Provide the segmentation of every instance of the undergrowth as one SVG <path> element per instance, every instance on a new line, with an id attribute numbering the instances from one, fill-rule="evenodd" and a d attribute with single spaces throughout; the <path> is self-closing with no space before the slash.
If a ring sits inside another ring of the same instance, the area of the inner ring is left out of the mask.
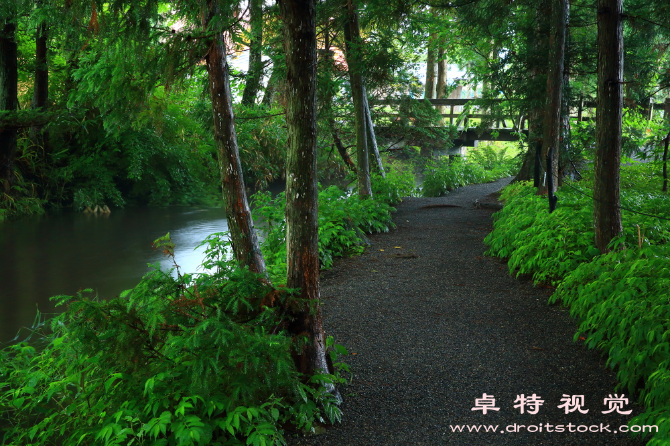
<path id="1" fill-rule="evenodd" d="M 457 188 L 471 184 L 484 183 L 490 182 L 513 174 L 516 169 L 517 160 L 506 155 L 504 150 L 498 152 L 490 146 L 485 146 L 477 151 L 471 151 L 467 160 L 458 157 L 452 160 L 447 157 L 442 157 L 436 160 L 431 160 L 426 164 L 422 189 L 423 195 L 427 197 L 435 197 L 443 195 Z"/>
<path id="2" fill-rule="evenodd" d="M 284 426 L 310 431 L 315 422 L 338 421 L 341 415 L 335 397 L 325 390 L 325 385 L 343 382 L 339 374 L 317 374 L 306 380 L 297 373 L 291 355 L 294 343 L 284 330 L 286 320 L 280 309 L 300 303 L 291 290 L 274 287 L 226 258 L 227 242 L 215 236 L 208 239 L 207 259 L 203 265 L 213 272 L 206 274 L 172 274 L 157 267 L 134 288 L 107 302 L 89 297 L 90 290 L 81 291 L 75 296 L 57 296 L 52 299 L 67 307 L 65 312 L 49 322 L 52 334 L 33 333 L 36 341 L 18 343 L 0 351 L 0 414 L 6 425 L 3 444 L 20 445 L 76 445 L 80 444 L 113 445 L 223 445 L 242 444 L 267 445 L 284 443 Z M 172 258 L 174 247 L 167 236 L 156 242 Z M 337 352 L 346 353 L 329 339 L 330 357 L 337 366 Z"/>
<path id="3" fill-rule="evenodd" d="M 594 246 L 592 203 L 590 196 L 592 179 L 567 185 L 558 191 L 559 206 L 552 214 L 548 213 L 546 197 L 538 197 L 530 184 L 512 184 L 500 195 L 506 206 L 495 216 L 494 231 L 484 240 L 489 246 L 488 254 L 508 258 L 510 271 L 519 274 L 531 274 L 536 284 L 547 283 L 558 286 L 550 301 L 568 306 L 580 325 L 574 339 L 584 337 L 587 347 L 601 349 L 608 358 L 607 364 L 616 370 L 620 386 L 630 394 L 639 393 L 639 400 L 647 410 L 631 420 L 629 425 L 657 425 L 658 430 L 649 441 L 649 445 L 667 445 L 670 437 L 670 307 L 667 291 L 670 281 L 670 197 L 656 192 L 658 184 L 650 180 L 648 167 L 635 165 L 622 168 L 622 179 L 630 187 L 622 187 L 621 196 L 624 233 L 612 242 L 612 251 L 602 255 Z M 631 212 L 626 209 L 657 215 L 663 219 Z"/>
<path id="4" fill-rule="evenodd" d="M 230 257 L 230 246 L 224 234 L 212 234 L 202 243 L 206 248 L 205 273 L 182 274 L 174 261 L 174 246 L 168 235 L 153 242 L 171 259 L 175 267 L 166 272 L 157 265 L 133 288 L 112 299 L 100 300 L 86 289 L 73 296 L 57 296 L 51 299 L 66 307 L 63 313 L 34 327 L 29 338 L 0 350 L 0 439 L 4 445 L 251 445 L 284 445 L 287 431 L 312 432 L 317 424 L 340 421 L 339 401 L 327 389 L 346 382 L 347 366 L 337 360 L 346 350 L 328 338 L 326 347 L 333 367 L 332 374 L 299 375 L 292 356 L 300 347 L 301 339 L 289 337 L 287 309 L 305 304 L 294 290 L 285 288 L 286 263 L 284 208 L 283 195 L 273 199 L 267 193 L 256 196 L 257 213 L 264 217 L 267 227 L 263 248 L 273 283 L 238 266 Z M 374 180 L 376 199 L 364 200 L 331 186 L 319 193 L 319 242 L 322 268 L 330 267 L 335 257 L 362 251 L 366 233 L 390 229 L 392 205 L 412 191 L 414 183 L 409 173 L 395 173 Z"/>

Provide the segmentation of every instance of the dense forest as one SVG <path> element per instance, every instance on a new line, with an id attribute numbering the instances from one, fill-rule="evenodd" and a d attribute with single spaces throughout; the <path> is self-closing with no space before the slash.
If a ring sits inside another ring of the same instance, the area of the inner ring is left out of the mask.
<path id="1" fill-rule="evenodd" d="M 661 427 L 649 444 L 667 444 L 670 433 L 670 350 L 667 295 L 669 276 L 670 205 L 667 167 L 670 138 L 670 4 L 665 0 L 550 0 L 384 1 L 280 0 L 276 2 L 201 0 L 166 2 L 150 0 L 13 0 L 0 3 L 0 222 L 47 212 L 113 213 L 121 207 L 187 205 L 224 206 L 230 232 L 205 239 L 207 274 L 180 273 L 169 234 L 153 243 L 174 263 L 176 274 L 156 269 L 115 299 L 98 300 L 83 289 L 78 295 L 53 298 L 66 309 L 61 315 L 41 323 L 27 340 L 0 349 L 0 427 L 4 444 L 284 444 L 287 433 L 312 431 L 341 419 L 341 387 L 347 384 L 346 349 L 324 334 L 320 307 L 319 270 L 332 266 L 333 258 L 363 252 L 367 234 L 392 229 L 392 207 L 409 195 L 440 196 L 459 186 L 515 176 L 489 238 L 490 254 L 509 259 L 510 272 L 531 275 L 536 283 L 559 287 L 552 299 L 570 307 L 589 346 L 604 349 L 622 384 L 648 408 L 640 420 Z M 250 193 L 278 180 L 286 183 L 283 194 Z M 479 144 L 457 153 L 465 134 L 474 134 Z M 460 96 L 465 88 L 473 92 L 473 100 Z"/>

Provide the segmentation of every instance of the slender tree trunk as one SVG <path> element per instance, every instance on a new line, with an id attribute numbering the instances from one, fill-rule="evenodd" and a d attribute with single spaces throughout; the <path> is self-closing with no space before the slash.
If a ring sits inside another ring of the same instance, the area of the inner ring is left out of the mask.
<path id="1" fill-rule="evenodd" d="M 668 187 L 668 173 L 667 168 L 668 154 L 670 143 L 670 131 L 666 137 L 664 141 L 663 166 L 663 182 L 662 191 L 667 193 Z M 670 98 L 666 98 L 664 106 L 664 117 L 666 121 L 670 124 Z"/>
<path id="2" fill-rule="evenodd" d="M 284 26 L 284 45 L 287 69 L 287 104 L 286 115 L 288 131 L 286 208 L 287 242 L 287 288 L 300 288 L 301 297 L 305 303 L 291 315 L 294 319 L 289 329 L 294 336 L 306 336 L 307 342 L 303 343 L 295 358 L 298 371 L 306 375 L 330 372 L 326 359 L 325 340 L 320 307 L 318 228 L 317 165 L 316 84 L 316 0 L 279 0 L 280 11 Z"/>
<path id="3" fill-rule="evenodd" d="M 267 107 L 271 107 L 274 101 L 275 96 L 281 81 L 280 72 L 275 65 L 272 70 L 270 77 L 268 81 L 262 101 L 262 105 Z"/>
<path id="4" fill-rule="evenodd" d="M 664 140 L 663 164 L 663 168 L 662 171 L 663 175 L 663 179 L 662 192 L 668 192 L 668 177 L 667 166 L 668 154 L 670 143 L 670 131 Z"/>
<path id="5" fill-rule="evenodd" d="M 446 56 L 446 51 L 441 45 L 437 52 L 437 74 L 436 91 L 435 98 L 441 99 L 446 97 L 447 75 L 448 67 Z M 444 114 L 446 110 L 446 106 L 438 106 L 437 109 L 439 113 Z M 441 123 L 444 123 L 444 118 L 441 118 Z"/>
<path id="6" fill-rule="evenodd" d="M 598 53 L 597 86 L 596 143 L 594 171 L 594 223 L 596 247 L 603 253 L 607 252 L 610 241 L 622 232 L 620 204 L 620 162 L 622 138 L 623 76 L 623 42 L 622 19 L 622 0 L 598 0 L 597 9 L 597 17 L 598 35 L 597 39 Z"/>
<path id="7" fill-rule="evenodd" d="M 364 107 L 366 123 L 367 141 L 369 152 L 382 178 L 386 177 L 377 142 L 374 127 L 372 119 L 366 90 L 364 84 L 362 95 L 364 103 Z"/>
<path id="8" fill-rule="evenodd" d="M 436 50 L 433 44 L 435 40 L 435 36 L 431 35 L 428 41 L 426 73 L 425 96 L 426 99 L 434 99 L 436 96 Z"/>
<path id="9" fill-rule="evenodd" d="M 353 162 L 339 136 L 334 117 L 332 104 L 334 95 L 334 88 L 322 88 L 323 94 L 322 101 L 325 115 L 333 140 L 335 146 L 340 156 L 347 167 L 357 175 L 357 169 L 355 163 Z M 332 76 L 335 68 L 334 63 L 334 52 L 330 49 L 328 33 L 326 36 L 326 47 L 320 60 L 320 64 L 319 68 L 323 74 L 327 77 L 329 83 L 332 82 Z"/>
<path id="10" fill-rule="evenodd" d="M 577 174 L 576 166 L 568 167 L 572 162 L 570 156 L 572 148 L 570 116 L 570 99 L 571 95 L 570 72 L 568 68 L 571 62 L 570 55 L 570 29 L 567 25 L 565 39 L 565 58 L 564 69 L 562 75 L 562 81 L 563 87 L 561 102 L 561 116 L 560 139 L 559 143 L 560 151 L 558 170 L 558 187 L 562 186 L 568 170 L 573 170 L 573 174 Z"/>
<path id="11" fill-rule="evenodd" d="M 46 23 L 42 22 L 38 27 L 36 35 L 36 63 L 34 89 L 32 101 L 32 108 L 41 111 L 46 111 L 48 103 L 48 76 L 47 49 L 48 29 Z M 30 135 L 33 142 L 43 147 L 46 153 L 48 135 L 42 130 L 42 126 L 33 126 L 30 131 Z M 37 1 L 38 7 L 41 2 Z"/>
<path id="12" fill-rule="evenodd" d="M 359 196 L 364 199 L 372 196 L 367 139 L 367 128 L 364 95 L 364 83 L 362 73 L 361 53 L 362 46 L 357 15 L 351 0 L 347 0 L 346 8 L 347 20 L 345 21 L 344 32 L 347 62 L 354 105 L 355 111 L 355 118 L 357 149 L 358 179 Z"/>
<path id="13" fill-rule="evenodd" d="M 15 39 L 16 25 L 10 22 L 5 22 L 0 33 L 0 110 L 15 111 L 18 107 L 18 83 L 17 44 Z M 14 161 L 17 144 L 17 129 L 13 127 L 0 128 L 0 177 L 5 193 L 9 193 L 14 179 Z"/>
<path id="14" fill-rule="evenodd" d="M 543 141 L 541 156 L 542 163 L 547 176 L 552 175 L 552 193 L 556 191 L 559 182 L 558 177 L 558 171 L 560 148 L 560 137 L 561 119 L 565 42 L 565 38 L 569 11 L 568 0 L 552 0 L 551 15 L 551 30 L 549 42 L 549 57 L 546 94 L 547 100 L 544 112 Z M 548 181 L 541 184 L 537 191 L 538 194 L 547 194 L 548 190 Z M 553 155 L 551 165 L 546 164 L 548 153 L 553 148 Z"/>
<path id="15" fill-rule="evenodd" d="M 249 0 L 250 4 L 250 33 L 251 35 L 249 49 L 249 66 L 246 78 L 246 82 L 241 103 L 247 106 L 252 106 L 255 102 L 260 85 L 263 72 L 262 51 L 263 23 L 263 0 Z"/>
<path id="16" fill-rule="evenodd" d="M 208 71 L 214 123 L 214 134 L 219 156 L 219 163 L 228 223 L 234 255 L 239 263 L 254 272 L 265 274 L 266 270 L 247 199 L 235 129 L 229 78 L 229 68 L 227 63 L 224 36 L 222 32 L 217 32 L 210 44 L 208 53 L 205 59 Z M 212 17 L 219 13 L 218 0 L 212 0 L 208 3 L 210 16 L 204 24 L 205 29 Z"/>

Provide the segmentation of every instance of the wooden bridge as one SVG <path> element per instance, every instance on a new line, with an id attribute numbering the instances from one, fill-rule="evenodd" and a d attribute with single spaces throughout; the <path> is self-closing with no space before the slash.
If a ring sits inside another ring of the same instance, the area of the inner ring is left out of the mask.
<path id="1" fill-rule="evenodd" d="M 456 127 L 458 131 L 457 137 L 453 141 L 454 150 L 450 150 L 450 154 L 462 153 L 461 147 L 476 147 L 479 141 L 518 141 L 521 134 L 528 136 L 528 129 L 527 120 L 522 116 L 502 116 L 493 114 L 485 108 L 491 108 L 491 104 L 502 103 L 503 99 L 491 99 L 484 101 L 478 98 L 470 99 L 460 99 L 447 98 L 443 99 L 427 99 L 433 107 L 440 107 L 445 124 Z M 571 120 L 585 121 L 595 119 L 595 102 L 580 100 L 576 107 L 571 107 Z M 470 126 L 473 119 L 484 120 L 491 120 L 494 125 L 490 128 L 484 129 Z M 375 105 L 385 105 L 392 108 L 399 105 L 401 100 L 386 100 L 375 101 Z M 390 128 L 382 126 L 375 127 L 383 138 L 385 132 Z M 390 118 L 397 117 L 397 113 L 386 113 Z M 424 102 L 426 99 L 414 99 L 411 101 Z M 442 147 L 433 147 L 434 150 Z"/>

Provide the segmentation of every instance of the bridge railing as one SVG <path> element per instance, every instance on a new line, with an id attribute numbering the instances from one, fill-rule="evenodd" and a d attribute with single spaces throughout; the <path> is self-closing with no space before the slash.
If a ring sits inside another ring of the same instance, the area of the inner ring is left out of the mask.
<path id="1" fill-rule="evenodd" d="M 494 118 L 495 128 L 527 130 L 528 123 L 524 116 L 503 116 L 492 114 L 486 111 L 487 107 L 480 98 L 460 99 L 445 98 L 441 99 L 427 99 L 433 107 L 449 107 L 449 113 L 441 113 L 442 117 L 449 120 L 449 124 L 453 126 L 455 121 L 459 126 L 467 129 L 471 119 L 481 119 Z M 570 107 L 570 119 L 574 121 L 586 121 L 595 119 L 595 101 L 580 99 L 577 103 Z M 396 99 L 375 100 L 375 104 L 392 106 L 400 104 L 401 101 Z M 490 104 L 501 103 L 507 100 L 499 99 L 487 99 L 486 103 Z M 425 101 L 425 99 L 414 99 L 414 101 L 420 102 Z M 653 103 L 650 104 L 650 113 L 653 112 Z M 506 125 L 509 122 L 511 126 Z"/>

